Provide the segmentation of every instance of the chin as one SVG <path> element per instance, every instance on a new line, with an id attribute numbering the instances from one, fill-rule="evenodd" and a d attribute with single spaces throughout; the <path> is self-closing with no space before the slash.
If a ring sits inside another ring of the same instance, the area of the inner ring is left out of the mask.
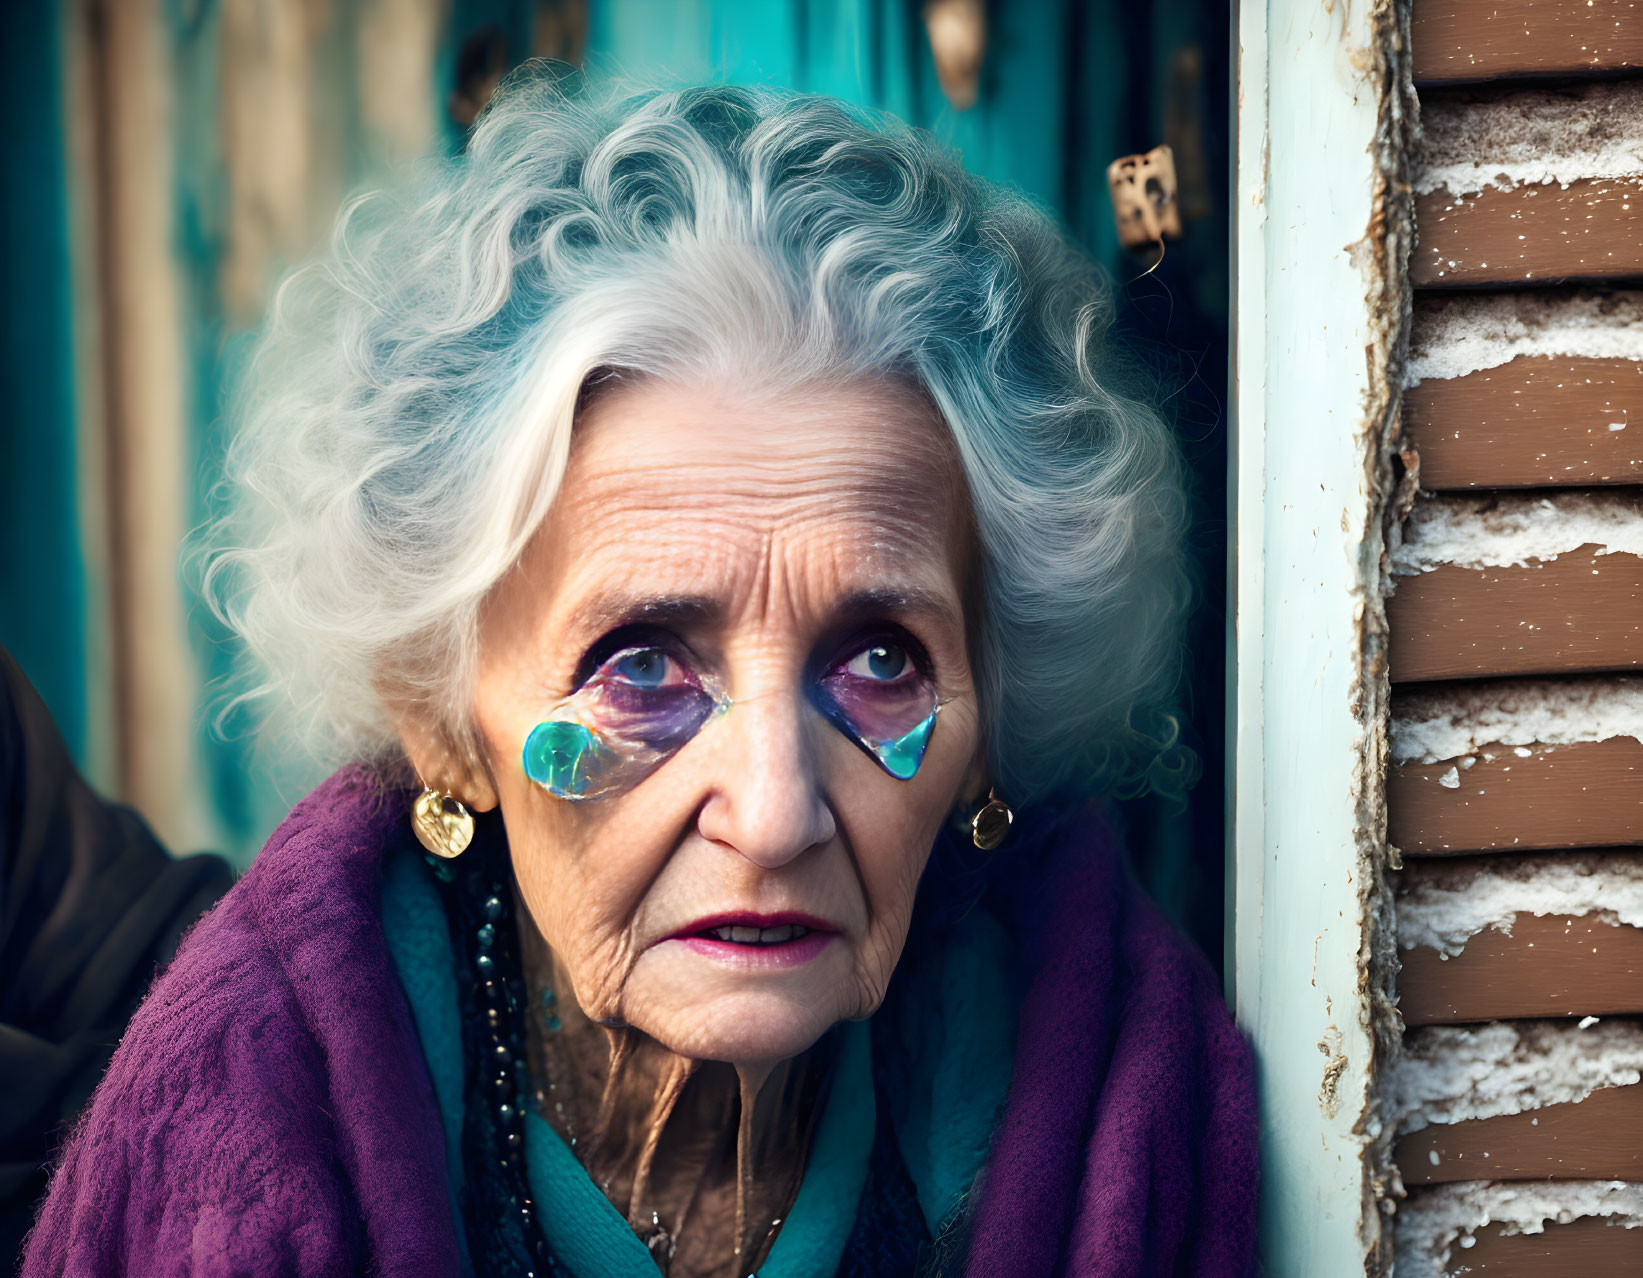
<path id="1" fill-rule="evenodd" d="M 702 1007 L 686 1009 L 674 1025 L 661 1025 L 650 1035 L 674 1052 L 694 1058 L 743 1065 L 773 1063 L 796 1057 L 810 1048 L 837 1021 L 833 1016 L 819 1015 L 815 1008 L 797 1007 L 779 1000 L 754 996 L 715 1001 Z"/>
<path id="2" fill-rule="evenodd" d="M 846 1005 L 853 986 L 843 954 L 823 956 L 803 970 L 758 968 L 728 971 L 699 955 L 651 953 L 635 969 L 629 988 L 627 1022 L 673 1052 L 692 1058 L 744 1065 L 779 1062 L 802 1054 L 838 1021 L 859 1017 L 860 1011 Z"/>

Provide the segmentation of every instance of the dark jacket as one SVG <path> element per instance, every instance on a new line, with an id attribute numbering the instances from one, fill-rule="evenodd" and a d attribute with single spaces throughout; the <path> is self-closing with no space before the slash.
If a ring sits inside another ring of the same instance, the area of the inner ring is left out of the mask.
<path id="1" fill-rule="evenodd" d="M 0 1080 L 0 1265 L 9 1273 L 46 1188 L 48 1157 L 90 1096 L 156 970 L 172 958 L 181 934 L 228 890 L 233 876 L 224 861 L 211 855 L 172 860 L 136 813 L 100 799 L 78 775 L 46 708 L 9 655 L 0 649 Z"/>

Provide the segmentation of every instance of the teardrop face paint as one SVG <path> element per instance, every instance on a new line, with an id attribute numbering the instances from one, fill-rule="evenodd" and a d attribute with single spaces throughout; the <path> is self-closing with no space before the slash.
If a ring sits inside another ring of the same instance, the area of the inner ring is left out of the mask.
<path id="1" fill-rule="evenodd" d="M 596 672 L 528 733 L 522 759 L 527 777 L 556 796 L 568 800 L 592 799 L 630 789 L 695 736 L 707 722 L 730 707 L 728 697 L 692 669 L 685 657 L 658 646 L 636 645 L 622 648 L 603 661 Z"/>
<path id="2" fill-rule="evenodd" d="M 605 764 L 612 752 L 590 728 L 573 720 L 550 720 L 537 725 L 526 739 L 524 750 L 524 765 L 527 776 L 553 793 L 562 797 L 586 797 L 601 774 L 607 771 Z"/>
<path id="3" fill-rule="evenodd" d="M 522 753 L 526 777 L 558 797 L 576 802 L 630 790 L 734 704 L 710 675 L 696 671 L 688 657 L 659 646 L 636 645 L 620 649 L 527 735 Z M 856 645 L 821 675 L 811 690 L 811 699 L 823 715 L 892 776 L 907 781 L 919 771 L 942 702 L 928 675 L 907 647 L 887 637 Z"/>
<path id="4" fill-rule="evenodd" d="M 814 696 L 822 713 L 891 775 L 904 781 L 913 778 L 922 762 L 941 703 L 933 683 L 912 652 L 896 640 L 887 637 L 874 640 L 834 665 L 818 680 Z"/>

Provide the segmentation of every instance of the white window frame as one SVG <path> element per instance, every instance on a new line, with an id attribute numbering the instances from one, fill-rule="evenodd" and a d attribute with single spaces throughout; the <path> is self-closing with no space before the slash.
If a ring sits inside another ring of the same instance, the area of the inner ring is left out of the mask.
<path id="1" fill-rule="evenodd" d="M 1403 268 L 1387 237 L 1388 183 L 1387 119 L 1399 94 L 1390 68 L 1401 58 L 1396 0 L 1240 0 L 1235 19 L 1236 100 L 1231 507 L 1234 521 L 1230 586 L 1228 984 L 1238 1020 L 1255 1045 L 1260 1071 L 1262 1162 L 1261 1249 L 1269 1278 L 1333 1278 L 1381 1272 L 1387 1255 L 1381 1206 L 1385 1150 L 1375 1115 L 1376 1030 L 1392 1019 L 1374 995 L 1375 916 L 1383 908 L 1385 680 L 1381 590 L 1396 356 L 1405 322 Z"/>

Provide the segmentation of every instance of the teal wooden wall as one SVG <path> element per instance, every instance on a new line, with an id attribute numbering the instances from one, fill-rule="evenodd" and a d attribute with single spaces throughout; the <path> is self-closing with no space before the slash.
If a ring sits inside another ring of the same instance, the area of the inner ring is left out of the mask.
<path id="1" fill-rule="evenodd" d="M 48 703 L 71 750 L 84 761 L 88 754 L 85 574 L 77 495 L 80 458 L 76 427 L 73 319 L 70 308 L 70 253 L 63 98 L 63 50 L 57 17 L 47 4 L 0 5 L 0 112 L 8 122 L 7 190 L 0 202 L 0 253 L 5 257 L 0 293 L 0 642 L 18 659 Z"/>
<path id="2" fill-rule="evenodd" d="M 1225 189 L 1226 11 L 1212 0 L 1149 7 L 1115 0 L 1017 0 L 989 3 L 989 38 L 976 105 L 960 113 L 941 92 L 917 0 L 587 0 L 586 6 L 531 0 L 78 0 L 0 6 L 5 98 L 14 146 L 6 207 L 3 377 L 4 505 L 0 512 L 0 633 L 50 703 L 75 753 L 104 787 L 118 788 L 110 704 L 95 657 L 118 640 L 96 600 L 98 552 L 83 543 L 84 518 L 83 387 L 77 383 L 71 266 L 94 269 L 96 244 L 70 237 L 77 218 L 66 144 L 87 105 L 66 91 L 63 71 L 99 3 L 144 4 L 157 29 L 155 74 L 171 94 L 171 136 L 155 152 L 171 173 L 171 249 L 179 302 L 178 348 L 189 477 L 188 527 L 207 516 L 209 485 L 226 440 L 223 397 L 266 293 L 282 269 L 320 240 L 341 197 L 419 145 L 459 149 L 464 132 L 446 109 L 454 86 L 485 49 L 510 65 L 536 52 L 562 52 L 567 28 L 588 69 L 645 83 L 710 80 L 777 83 L 885 108 L 936 133 L 982 175 L 1018 186 L 1057 214 L 1113 276 L 1120 308 L 1157 369 L 1195 470 L 1200 599 L 1195 624 L 1199 650 L 1189 731 L 1209 777 L 1185 809 L 1143 803 L 1130 809 L 1141 862 L 1157 896 L 1219 954 L 1220 768 L 1224 545 Z M 207 709 L 234 656 L 233 644 L 185 585 L 177 605 L 186 611 L 194 758 L 180 760 L 208 821 L 167 829 L 167 813 L 149 813 L 173 843 L 213 843 L 243 864 L 311 778 L 301 765 L 255 745 L 254 724 L 231 722 L 227 737 L 213 730 Z M 1151 276 L 1117 250 L 1104 174 L 1112 157 L 1153 146 L 1186 108 L 1209 158 L 1210 209 Z M 1183 51 L 1197 48 L 1204 70 L 1185 104 L 1176 68 Z M 288 181 L 268 166 L 287 152 L 298 158 Z"/>

